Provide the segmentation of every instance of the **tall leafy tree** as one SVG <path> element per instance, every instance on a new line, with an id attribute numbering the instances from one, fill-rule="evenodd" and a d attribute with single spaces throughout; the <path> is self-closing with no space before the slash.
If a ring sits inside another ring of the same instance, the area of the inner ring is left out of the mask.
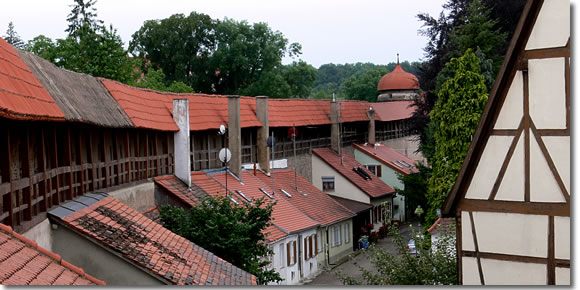
<path id="1" fill-rule="evenodd" d="M 11 22 L 13 21 L 9 22 L 8 27 L 6 33 L 3 38 L 9 43 L 15 47 L 20 48 L 24 48 L 24 43 L 23 41 L 15 30 L 13 22 Z"/>
<path id="2" fill-rule="evenodd" d="M 50 38 L 43 35 L 39 35 L 30 40 L 27 42 L 24 48 L 25 50 L 52 62 L 54 63 L 56 62 L 57 46 L 55 42 Z"/>
<path id="3" fill-rule="evenodd" d="M 103 24 L 102 20 L 97 19 L 97 14 L 95 6 L 97 0 L 73 0 L 74 4 L 69 6 L 72 7 L 71 11 L 67 17 L 68 26 L 65 32 L 67 32 L 69 36 L 75 38 L 79 36 L 79 31 L 82 27 L 86 25 L 93 29 Z"/>
<path id="4" fill-rule="evenodd" d="M 378 67 L 378 68 L 371 70 L 365 72 L 358 76 L 352 76 L 346 80 L 345 79 L 344 86 L 347 99 L 359 100 L 363 100 L 372 102 L 376 101 L 378 93 L 377 89 L 377 85 L 382 76 L 386 74 L 389 71 L 383 67 Z"/>
<path id="5" fill-rule="evenodd" d="M 432 168 L 432 175 L 429 180 L 429 187 L 427 193 L 429 208 L 426 215 L 426 224 L 431 224 L 437 219 L 436 210 L 440 208 L 448 193 L 452 187 L 460 170 L 487 99 L 488 95 L 484 77 L 480 73 L 480 61 L 472 50 L 468 49 L 462 57 L 454 58 L 446 65 L 446 69 L 452 72 L 451 77 L 443 83 L 438 93 L 439 98 L 431 114 L 435 144 L 434 157 L 430 160 Z"/>
<path id="6" fill-rule="evenodd" d="M 184 237 L 238 267 L 256 276 L 259 284 L 266 284 L 271 281 L 282 281 L 279 273 L 272 269 L 266 269 L 271 262 L 263 258 L 273 254 L 266 244 L 263 230 L 270 225 L 270 219 L 274 204 L 264 202 L 264 199 L 258 199 L 242 205 L 235 205 L 226 197 L 213 198 L 209 196 L 200 204 L 188 210 L 169 206 L 161 206 L 161 220 L 164 226 L 175 233 Z"/>

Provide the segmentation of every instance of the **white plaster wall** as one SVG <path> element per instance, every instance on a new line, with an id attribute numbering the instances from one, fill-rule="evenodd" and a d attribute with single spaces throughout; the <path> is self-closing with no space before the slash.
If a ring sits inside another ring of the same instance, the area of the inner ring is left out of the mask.
<path id="1" fill-rule="evenodd" d="M 155 206 L 154 183 L 150 180 L 148 180 L 144 183 L 140 183 L 136 185 L 127 186 L 117 190 L 113 191 L 107 192 L 110 196 L 114 197 L 130 207 L 140 212 L 142 212 Z"/>
<path id="2" fill-rule="evenodd" d="M 547 148 L 549 153 L 564 184 L 567 190 L 568 194 L 570 194 L 570 137 L 544 136 L 542 139 Z"/>
<path id="3" fill-rule="evenodd" d="M 284 280 L 278 283 L 269 283 L 272 285 L 294 285 L 299 282 L 300 276 L 298 270 L 298 258 L 296 263 L 292 265 L 288 266 L 287 261 L 286 244 L 295 241 L 297 242 L 297 247 L 298 247 L 298 234 L 292 234 L 274 244 L 274 262 L 273 264 L 277 272 L 279 272 L 281 276 Z M 284 245 L 284 251 L 282 254 L 279 250 L 280 243 Z M 280 263 L 280 254 L 283 258 L 283 263 Z M 294 279 L 292 279 L 292 273 L 294 273 Z M 297 249 L 297 255 L 299 254 Z"/>
<path id="4" fill-rule="evenodd" d="M 529 77 L 529 103 L 530 115 L 534 123 L 538 129 L 562 129 L 566 128 L 565 84 L 565 79 L 564 58 L 548 58 L 546 59 L 531 59 L 528 61 Z"/>
<path id="5" fill-rule="evenodd" d="M 525 164 L 524 157 L 524 145 L 525 136 L 529 132 L 523 132 L 519 139 L 511 159 L 509 163 L 495 198 L 497 200 L 524 201 L 525 192 L 524 185 L 525 180 L 524 175 L 525 173 L 524 168 Z M 495 180 L 491 184 L 492 187 Z"/>
<path id="6" fill-rule="evenodd" d="M 306 259 L 304 253 L 304 249 L 305 251 L 307 245 L 304 244 L 304 238 L 313 235 L 313 247 L 315 247 L 314 236 L 318 230 L 312 229 L 300 233 L 300 241 L 301 245 L 299 253 L 302 264 L 303 279 L 313 278 L 316 273 L 317 273 L 318 269 L 317 257 L 316 256 Z"/>
<path id="7" fill-rule="evenodd" d="M 481 285 L 478 267 L 477 264 L 477 259 L 472 257 L 462 257 L 462 284 L 465 285 Z"/>
<path id="8" fill-rule="evenodd" d="M 543 4 L 526 46 L 526 50 L 553 47 L 558 47 L 565 46 L 570 34 L 570 0 L 548 0 L 543 2 Z"/>
<path id="9" fill-rule="evenodd" d="M 570 268 L 562 268 L 556 267 L 555 279 L 556 285 L 570 285 Z"/>
<path id="10" fill-rule="evenodd" d="M 517 71 L 511 84 L 503 104 L 500 111 L 498 118 L 495 124 L 494 129 L 517 129 L 521 120 L 523 116 L 523 78 L 522 71 Z"/>
<path id="11" fill-rule="evenodd" d="M 543 215 L 531 215 L 507 213 L 473 212 L 474 224 L 478 243 L 479 251 L 484 252 L 538 257 L 547 258 L 548 233 L 548 217 Z"/>
<path id="12" fill-rule="evenodd" d="M 486 285 L 547 285 L 547 264 L 542 264 L 526 263 L 509 261 L 505 261 L 481 258 L 482 270 L 484 274 L 484 281 Z"/>
<path id="13" fill-rule="evenodd" d="M 555 259 L 570 259 L 570 217 L 562 217 L 556 216 L 558 217 L 554 217 L 554 227 L 555 243 L 554 247 L 555 253 Z"/>
<path id="14" fill-rule="evenodd" d="M 29 239 L 33 240 L 40 246 L 48 250 L 52 251 L 52 234 L 51 225 L 48 218 L 46 218 L 40 223 L 35 226 L 24 233 L 21 234 Z"/>
<path id="15" fill-rule="evenodd" d="M 330 247 L 330 243 L 329 241 L 330 259 L 330 263 L 336 263 L 344 258 L 348 255 L 353 252 L 353 236 L 352 221 L 353 220 L 349 219 L 332 225 L 328 228 L 330 230 L 329 235 L 332 240 L 333 238 L 332 231 L 332 227 L 337 226 L 341 226 L 341 234 L 342 244 L 334 247 Z M 350 234 L 349 242 L 345 244 L 345 223 L 350 230 L 349 232 Z"/>
<path id="16" fill-rule="evenodd" d="M 328 194 L 336 196 L 365 203 L 370 203 L 370 197 L 353 184 L 341 174 L 331 167 L 317 156 L 313 154 L 312 159 L 312 182 L 318 189 L 322 190 L 322 176 L 334 176 L 335 180 L 335 190 L 332 192 L 324 192 Z"/>
<path id="17" fill-rule="evenodd" d="M 488 199 L 494 184 L 511 143 L 514 137 L 510 136 L 490 136 L 486 145 L 479 163 L 476 169 L 470 185 L 467 190 L 466 195 L 466 199 Z"/>
<path id="18" fill-rule="evenodd" d="M 462 249 L 464 250 L 471 251 L 475 251 L 475 248 L 472 233 L 471 220 L 468 212 L 462 210 L 461 215 L 461 233 Z"/>
<path id="19" fill-rule="evenodd" d="M 547 162 L 546 158 L 540 149 L 538 144 L 535 138 L 531 138 L 530 143 L 530 200 L 533 202 L 543 202 L 562 203 L 566 202 L 563 194 L 557 182 L 555 177 L 552 173 Z"/>

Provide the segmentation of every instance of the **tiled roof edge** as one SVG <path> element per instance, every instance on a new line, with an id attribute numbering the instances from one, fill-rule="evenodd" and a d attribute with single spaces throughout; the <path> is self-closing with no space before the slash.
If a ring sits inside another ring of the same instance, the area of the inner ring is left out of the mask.
<path id="1" fill-rule="evenodd" d="M 46 256 L 55 261 L 62 266 L 76 273 L 80 276 L 98 285 L 106 285 L 105 282 L 94 277 L 85 272 L 82 268 L 75 266 L 66 261 L 62 259 L 60 255 L 46 249 L 40 246 L 33 240 L 27 238 L 15 232 L 10 226 L 0 223 L 0 230 L 4 231 L 9 235 L 19 240 L 24 243 L 31 248 L 38 250 L 42 254 Z"/>
<path id="2" fill-rule="evenodd" d="M 367 156 L 371 157 L 376 160 L 399 172 L 400 173 L 405 175 L 409 175 L 411 173 L 408 173 L 394 165 L 390 162 L 373 153 L 366 148 L 358 144 L 352 143 L 354 144 L 352 144 L 354 148 L 364 152 Z"/>

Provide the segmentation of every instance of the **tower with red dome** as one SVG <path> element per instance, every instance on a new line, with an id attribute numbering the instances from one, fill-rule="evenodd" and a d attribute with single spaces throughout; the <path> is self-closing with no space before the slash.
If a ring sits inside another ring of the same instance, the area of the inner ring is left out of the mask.
<path id="1" fill-rule="evenodd" d="M 392 72 L 385 74 L 380 80 L 377 87 L 379 94 L 376 102 L 384 102 L 395 101 L 412 100 L 417 96 L 420 88 L 420 84 L 418 78 L 414 75 L 405 71 L 401 66 L 399 62 L 399 57 L 397 53 L 397 64 Z"/>

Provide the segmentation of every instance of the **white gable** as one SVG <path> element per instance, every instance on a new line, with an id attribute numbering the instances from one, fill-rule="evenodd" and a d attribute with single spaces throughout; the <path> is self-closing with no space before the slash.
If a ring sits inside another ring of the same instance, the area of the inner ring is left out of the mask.
<path id="1" fill-rule="evenodd" d="M 545 0 L 540 11 L 533 29 L 526 46 L 526 50 L 555 47 L 561 47 L 565 46 L 570 35 L 570 0 Z"/>

